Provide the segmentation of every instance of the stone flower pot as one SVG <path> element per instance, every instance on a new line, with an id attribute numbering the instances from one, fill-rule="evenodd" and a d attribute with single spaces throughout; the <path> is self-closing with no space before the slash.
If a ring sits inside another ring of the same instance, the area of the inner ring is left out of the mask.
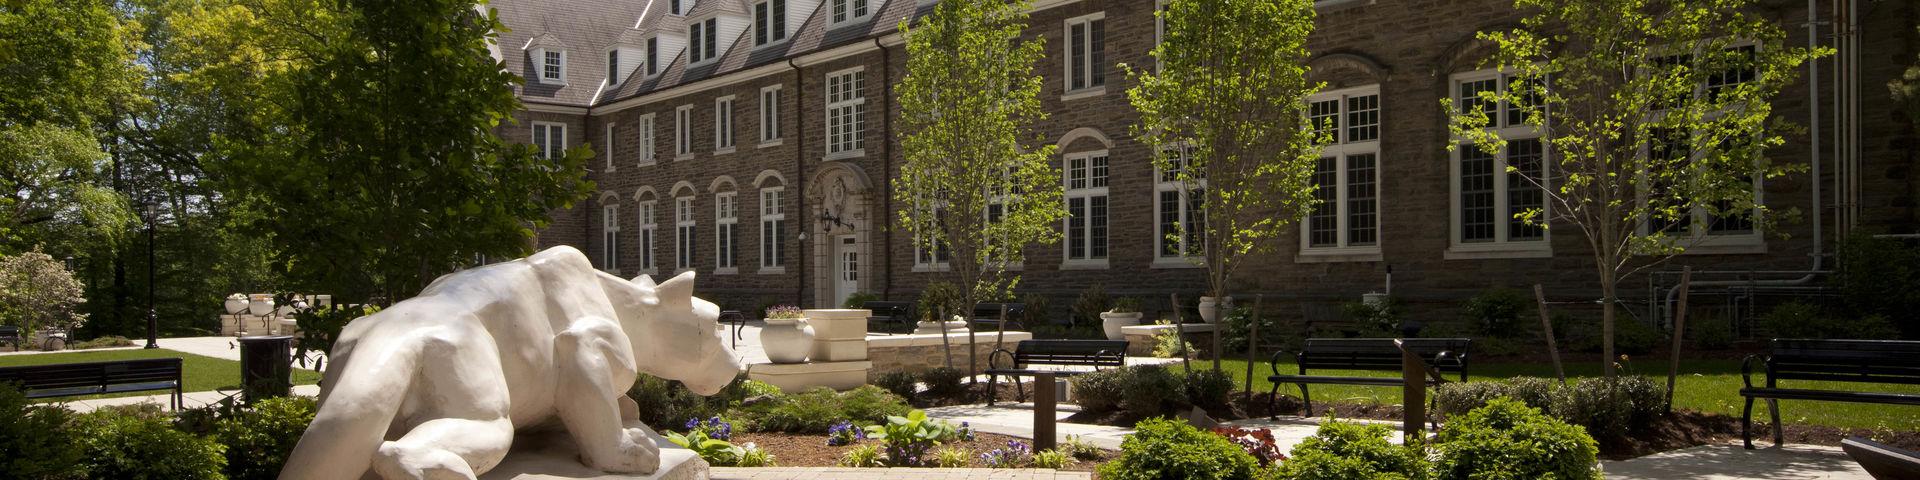
<path id="1" fill-rule="evenodd" d="M 1203 296 L 1199 298 L 1198 310 L 1203 322 L 1211 324 L 1218 323 L 1220 315 L 1227 309 L 1230 309 L 1232 304 L 1232 297 L 1227 297 L 1219 298 L 1207 296 Z"/>
<path id="2" fill-rule="evenodd" d="M 232 315 L 237 315 L 242 312 L 246 311 L 249 307 L 249 301 L 247 295 L 236 293 L 225 298 L 224 307 L 227 314 Z"/>
<path id="3" fill-rule="evenodd" d="M 1122 327 L 1139 325 L 1142 318 L 1142 313 L 1138 312 L 1119 313 L 1113 312 L 1104 312 L 1100 314 L 1103 323 L 1103 330 L 1107 339 L 1112 340 L 1125 340 L 1124 335 L 1121 331 Z"/>
<path id="4" fill-rule="evenodd" d="M 770 362 L 780 364 L 806 363 L 811 350 L 816 331 L 803 319 L 787 318 L 780 319 L 765 319 L 766 326 L 761 329 L 760 336 L 761 344 Z"/>
<path id="5" fill-rule="evenodd" d="M 249 296 L 250 300 L 249 311 L 253 316 L 266 316 L 273 313 L 275 304 L 272 294 L 254 294 Z"/>

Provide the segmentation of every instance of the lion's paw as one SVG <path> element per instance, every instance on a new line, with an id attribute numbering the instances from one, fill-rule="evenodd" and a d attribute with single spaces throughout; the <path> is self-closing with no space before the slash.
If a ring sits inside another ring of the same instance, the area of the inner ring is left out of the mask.
<path id="1" fill-rule="evenodd" d="M 616 473 L 652 473 L 658 470 L 660 463 L 660 449 L 656 441 L 643 430 L 635 428 L 622 429 L 620 446 L 611 452 L 610 458 L 594 458 L 590 455 L 585 459 L 588 466 L 604 471 Z"/>

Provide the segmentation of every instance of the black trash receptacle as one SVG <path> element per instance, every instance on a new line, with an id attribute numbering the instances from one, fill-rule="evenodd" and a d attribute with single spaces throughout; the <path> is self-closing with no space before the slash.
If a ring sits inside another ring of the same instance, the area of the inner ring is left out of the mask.
<path id="1" fill-rule="evenodd" d="M 293 336 L 252 336 L 240 338 L 241 354 L 241 378 L 245 401 L 249 404 L 271 398 L 288 396 L 291 389 L 291 349 Z"/>

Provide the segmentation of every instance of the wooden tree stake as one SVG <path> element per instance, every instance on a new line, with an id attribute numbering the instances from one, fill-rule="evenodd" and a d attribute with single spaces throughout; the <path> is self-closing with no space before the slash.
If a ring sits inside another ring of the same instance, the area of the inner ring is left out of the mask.
<path id="1" fill-rule="evenodd" d="M 1543 326 L 1544 335 L 1557 378 L 1562 384 L 1566 384 L 1566 378 L 1560 357 L 1558 353 L 1556 341 L 1548 312 L 1548 307 L 1543 288 L 1539 283 L 1533 286 L 1538 305 L 1537 310 Z"/>

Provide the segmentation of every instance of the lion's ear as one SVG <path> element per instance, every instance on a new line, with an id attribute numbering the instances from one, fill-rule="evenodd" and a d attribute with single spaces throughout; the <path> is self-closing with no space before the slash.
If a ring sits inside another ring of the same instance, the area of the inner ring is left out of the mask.
<path id="1" fill-rule="evenodd" d="M 648 275 L 642 274 L 632 280 L 633 283 L 642 287 L 651 289 L 657 286 L 654 280 Z"/>
<path id="2" fill-rule="evenodd" d="M 656 290 L 660 299 L 664 302 L 687 302 L 692 298 L 695 279 L 695 272 L 688 271 L 659 284 Z"/>

